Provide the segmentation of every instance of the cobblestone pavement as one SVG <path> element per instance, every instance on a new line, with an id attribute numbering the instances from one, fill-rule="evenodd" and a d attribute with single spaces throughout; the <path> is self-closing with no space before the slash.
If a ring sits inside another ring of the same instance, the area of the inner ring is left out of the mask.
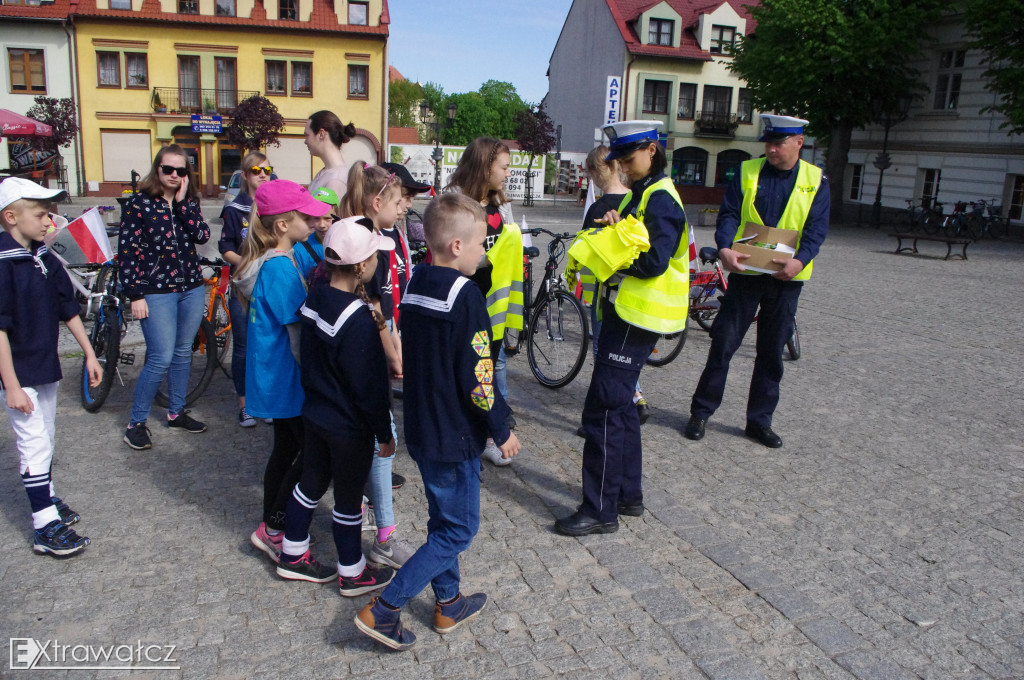
<path id="1" fill-rule="evenodd" d="M 64 561 L 35 555 L 9 427 L 0 427 L 0 533 L 8 557 L 1 564 L 0 638 L 27 637 L 73 645 L 172 644 L 179 671 L 134 671 L 133 677 L 582 678 L 844 679 L 1024 678 L 1024 536 L 1020 292 L 1024 288 L 1023 245 L 985 242 L 971 246 L 968 262 L 893 255 L 895 243 L 879 231 L 834 228 L 798 310 L 804 357 L 788 364 L 775 426 L 786 444 L 768 451 L 741 435 L 753 351 L 749 340 L 736 355 L 725 401 L 702 442 L 688 442 L 679 434 L 708 346 L 707 335 L 692 327 L 683 354 L 668 367 L 646 369 L 641 379 L 654 414 L 644 427 L 646 515 L 622 520 L 618 534 L 571 539 L 552 533 L 552 520 L 571 511 L 578 499 L 582 442 L 575 434 L 590 368 L 568 387 L 551 392 L 533 380 L 524 356 L 509 360 L 512 400 L 525 450 L 509 468 L 484 470 L 481 531 L 463 559 L 464 589 L 492 597 L 482 616 L 465 630 L 441 636 L 430 631 L 433 601 L 428 591 L 410 603 L 404 622 L 420 637 L 412 652 L 390 653 L 358 634 L 350 620 L 368 598 L 340 599 L 335 587 L 283 582 L 247 539 L 260 517 L 262 469 L 269 450 L 272 428 L 239 429 L 230 382 L 219 374 L 192 413 L 212 426 L 207 434 L 191 435 L 153 426 L 154 450 L 133 453 L 121 441 L 138 366 L 128 367 L 99 414 L 86 414 L 77 403 L 81 360 L 68 351 L 58 413 L 55 476 L 58 492 L 82 515 L 81 531 L 94 542 L 83 554 Z M 394 467 L 410 481 L 394 495 L 401 536 L 414 543 L 425 538 L 426 503 L 415 466 L 401 447 Z M 573 227 L 579 208 L 547 205 L 528 210 L 530 226 Z M 314 519 L 315 555 L 333 559 L 328 500 Z M 126 671 L 43 671 L 27 677 L 109 677 Z M 698 244 L 711 244 L 711 228 L 697 228 Z M 5 664 L 0 676 L 20 677 Z"/>

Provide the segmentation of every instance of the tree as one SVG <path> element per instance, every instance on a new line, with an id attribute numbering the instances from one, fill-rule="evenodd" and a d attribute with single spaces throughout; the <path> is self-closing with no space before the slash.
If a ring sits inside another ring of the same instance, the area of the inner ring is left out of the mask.
<path id="1" fill-rule="evenodd" d="M 417 84 L 404 79 L 394 81 L 389 83 L 389 102 L 388 125 L 394 127 L 414 127 L 416 123 L 416 112 L 423 97 L 423 88 Z"/>
<path id="2" fill-rule="evenodd" d="M 54 98 L 43 96 L 36 96 L 32 107 L 26 112 L 27 116 L 50 126 L 52 130 L 52 136 L 48 137 L 37 136 L 16 138 L 18 142 L 27 144 L 35 150 L 50 152 L 60 155 L 59 148 L 68 148 L 72 143 L 79 130 L 75 105 L 73 100 L 69 98 Z"/>
<path id="3" fill-rule="evenodd" d="M 478 91 L 489 111 L 493 113 L 493 128 L 486 133 L 501 139 L 510 139 L 515 136 L 517 123 L 516 116 L 521 112 L 529 109 L 528 105 L 522 100 L 511 83 L 493 80 L 489 80 L 482 85 Z"/>
<path id="4" fill-rule="evenodd" d="M 230 124 L 224 131 L 225 138 L 228 143 L 241 147 L 244 152 L 257 151 L 269 146 L 279 146 L 278 138 L 285 126 L 285 121 L 274 103 L 258 94 L 239 102 Z"/>
<path id="5" fill-rule="evenodd" d="M 1000 129 L 1008 129 L 1007 135 L 1024 134 L 1024 32 L 1020 27 L 1020 17 L 1024 7 L 1021 0 L 970 0 L 966 5 L 965 19 L 972 42 L 968 44 L 968 48 L 981 50 L 984 54 L 982 62 L 988 69 L 982 74 L 986 81 L 986 89 L 999 96 L 999 102 L 981 109 L 981 113 L 994 112 L 1005 115 L 1007 120 L 1000 124 Z"/>
<path id="6" fill-rule="evenodd" d="M 895 103 L 897 95 L 924 90 L 920 75 L 909 66 L 927 36 L 925 28 L 937 18 L 941 9 L 938 0 L 762 0 L 761 5 L 749 7 L 758 27 L 732 51 L 733 58 L 729 68 L 747 82 L 755 109 L 803 117 L 810 121 L 809 131 L 827 146 L 826 172 L 830 179 L 833 220 L 841 220 L 844 179 L 852 130 L 876 121 L 871 104 L 873 98 Z"/>
<path id="7" fill-rule="evenodd" d="M 553 148 L 555 144 L 554 126 L 544 110 L 543 105 L 539 105 L 535 111 L 529 108 L 521 111 L 516 115 L 516 134 L 515 138 L 521 150 L 529 154 L 528 159 L 526 189 L 524 205 L 532 205 L 532 166 L 535 156 L 545 154 Z"/>

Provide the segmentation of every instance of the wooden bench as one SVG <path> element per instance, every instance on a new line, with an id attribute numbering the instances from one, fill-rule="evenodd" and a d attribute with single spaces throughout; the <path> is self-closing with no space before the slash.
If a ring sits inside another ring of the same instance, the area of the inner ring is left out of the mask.
<path id="1" fill-rule="evenodd" d="M 893 232 L 888 235 L 898 240 L 897 248 L 895 253 L 898 254 L 906 251 L 913 254 L 918 254 L 918 250 L 917 245 L 918 241 L 931 241 L 943 243 L 947 244 L 947 252 L 944 258 L 946 261 L 952 257 L 958 257 L 964 260 L 968 260 L 966 252 L 967 248 L 972 242 L 970 238 L 960 237 L 934 236 L 912 233 L 903 233 Z M 951 248 L 955 245 L 962 245 L 962 254 L 953 254 Z M 913 243 L 907 247 L 902 245 L 905 240 Z"/>

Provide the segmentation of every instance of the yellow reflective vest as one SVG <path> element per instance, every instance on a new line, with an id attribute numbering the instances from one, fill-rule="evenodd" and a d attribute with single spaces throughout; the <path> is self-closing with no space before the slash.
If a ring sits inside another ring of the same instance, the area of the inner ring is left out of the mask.
<path id="1" fill-rule="evenodd" d="M 796 183 L 777 225 L 767 225 L 782 229 L 796 230 L 802 234 L 803 229 L 816 195 L 821 186 L 822 170 L 815 165 L 799 159 Z M 766 161 L 764 157 L 743 162 L 741 166 L 741 185 L 743 196 L 739 227 L 735 239 L 743 237 L 745 224 L 749 221 L 760 225 L 766 225 L 754 206 L 760 171 Z M 813 268 L 813 259 L 792 279 L 802 281 L 810 279 Z M 754 275 L 758 272 L 742 272 Z"/>
<path id="2" fill-rule="evenodd" d="M 506 224 L 492 247 L 487 251 L 486 256 L 492 265 L 491 280 L 491 287 L 486 294 L 486 303 L 492 329 L 491 342 L 502 340 L 506 327 L 518 330 L 523 330 L 523 252 L 522 233 L 517 223 Z"/>
<path id="3" fill-rule="evenodd" d="M 662 334 L 679 332 L 685 328 L 688 310 L 689 288 L 688 225 L 684 224 L 684 228 L 677 250 L 673 255 L 665 272 L 659 276 L 650 278 L 625 277 L 619 285 L 614 302 L 616 312 L 620 318 L 632 325 Z M 684 206 L 671 180 L 666 177 L 648 187 L 642 195 L 637 211 L 637 218 L 643 221 L 647 203 L 651 195 L 657 191 L 666 191 L 683 210 Z M 631 192 L 626 194 L 618 210 L 622 211 L 633 197 Z"/>

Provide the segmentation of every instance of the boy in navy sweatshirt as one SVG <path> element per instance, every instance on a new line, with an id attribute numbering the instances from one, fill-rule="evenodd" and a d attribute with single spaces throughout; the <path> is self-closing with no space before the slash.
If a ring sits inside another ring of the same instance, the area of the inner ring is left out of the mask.
<path id="1" fill-rule="evenodd" d="M 84 351 L 91 386 L 99 385 L 102 371 L 78 314 L 80 310 L 67 273 L 43 243 L 43 237 L 53 225 L 48 212 L 49 203 L 64 192 L 50 190 L 23 178 L 9 178 L 0 183 L 0 307 L 0 395 L 7 410 L 20 456 L 19 470 L 31 506 L 34 530 L 33 550 L 63 557 L 81 551 L 90 542 L 69 527 L 81 518 L 55 495 L 51 478 L 57 387 L 62 376 L 58 351 L 59 322 L 63 321 Z"/>
<path id="2" fill-rule="evenodd" d="M 480 613 L 488 598 L 482 593 L 464 596 L 460 593 L 459 554 L 468 548 L 479 526 L 480 459 L 487 437 L 493 437 L 505 459 L 517 455 L 521 444 L 507 426 L 508 407 L 494 387 L 489 318 L 481 291 L 469 278 L 485 254 L 486 218 L 480 204 L 460 194 L 445 194 L 434 199 L 424 213 L 424 230 L 434 264 L 417 266 L 401 305 L 403 324 L 403 362 L 405 378 L 405 440 L 408 451 L 420 469 L 428 504 L 428 539 L 402 567 L 385 590 L 354 618 L 358 630 L 392 649 L 405 650 L 415 643 L 415 635 L 400 624 L 401 607 L 430 583 L 436 598 L 433 629 L 439 633 L 451 632 Z"/>

